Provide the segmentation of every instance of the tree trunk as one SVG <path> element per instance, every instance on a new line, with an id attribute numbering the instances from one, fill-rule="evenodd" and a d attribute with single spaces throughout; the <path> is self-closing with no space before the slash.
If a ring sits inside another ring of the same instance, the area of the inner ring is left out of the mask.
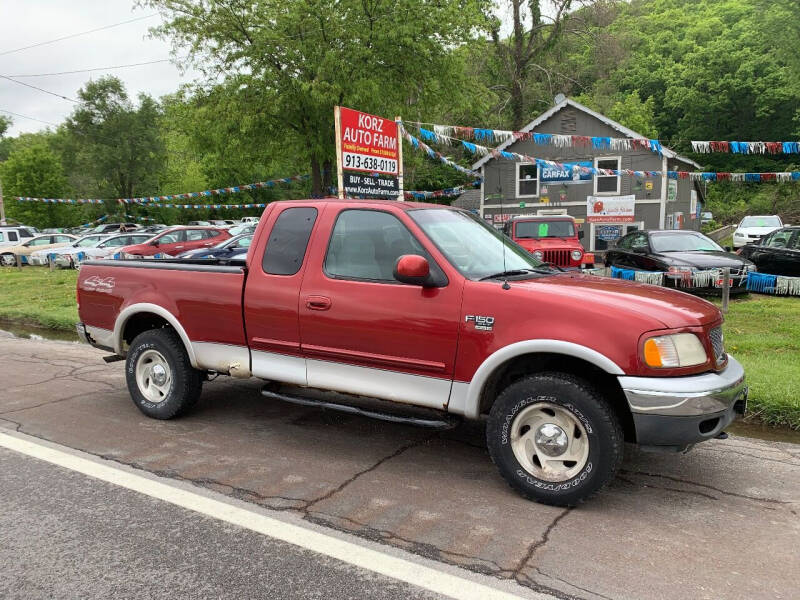
<path id="1" fill-rule="evenodd" d="M 311 174 L 312 188 L 311 193 L 312 197 L 318 198 L 323 196 L 323 174 L 319 159 L 315 156 L 312 156 L 311 161 Z"/>

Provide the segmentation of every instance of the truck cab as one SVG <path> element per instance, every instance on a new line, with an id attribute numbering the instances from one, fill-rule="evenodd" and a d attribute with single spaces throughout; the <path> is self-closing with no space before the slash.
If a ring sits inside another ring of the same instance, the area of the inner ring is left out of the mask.
<path id="1" fill-rule="evenodd" d="M 506 223 L 503 229 L 504 233 L 529 252 L 537 259 L 564 268 L 590 268 L 594 266 L 594 254 L 586 252 L 580 241 L 583 236 L 583 231 L 579 230 L 574 218 L 567 215 L 534 215 L 514 218 Z"/>

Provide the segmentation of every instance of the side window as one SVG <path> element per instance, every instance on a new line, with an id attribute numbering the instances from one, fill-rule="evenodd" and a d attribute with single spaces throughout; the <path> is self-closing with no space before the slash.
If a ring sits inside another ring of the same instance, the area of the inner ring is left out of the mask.
<path id="1" fill-rule="evenodd" d="M 11 231 L 8 232 L 8 241 L 18 241 L 18 237 L 17 232 Z"/>
<path id="2" fill-rule="evenodd" d="M 645 249 L 649 248 L 648 237 L 646 233 L 639 232 L 632 235 L 631 238 L 631 249 Z"/>
<path id="3" fill-rule="evenodd" d="M 185 231 L 183 230 L 179 230 L 177 231 L 171 232 L 164 235 L 158 240 L 159 244 L 164 245 L 178 242 L 184 239 L 183 235 Z"/>
<path id="4" fill-rule="evenodd" d="M 73 238 L 66 236 L 56 236 L 56 242 L 60 243 L 67 242 L 74 242 Z"/>
<path id="5" fill-rule="evenodd" d="M 420 254 L 431 260 L 420 244 L 394 215 L 382 211 L 353 209 L 343 211 L 337 219 L 331 238 L 325 261 L 325 271 L 330 277 L 339 278 L 395 282 L 393 271 L 397 259 L 403 254 Z"/>
<path id="6" fill-rule="evenodd" d="M 208 238 L 206 235 L 206 230 L 188 230 L 186 233 L 186 241 L 196 241 Z"/>
<path id="7" fill-rule="evenodd" d="M 784 230 L 782 231 L 777 231 L 770 235 L 765 244 L 766 246 L 776 248 L 783 248 L 787 247 L 791 237 L 793 233 L 791 230 Z"/>
<path id="8" fill-rule="evenodd" d="M 0 232 L 0 242 L 2 242 L 6 241 L 5 235 L 4 232 Z"/>
<path id="9" fill-rule="evenodd" d="M 218 230 L 207 230 L 204 232 L 206 238 L 214 238 L 220 235 L 222 233 Z"/>
<path id="10" fill-rule="evenodd" d="M 19 229 L 19 233 L 22 238 L 28 238 L 33 237 L 33 233 L 29 230 L 20 228 L 22 229 Z"/>
<path id="11" fill-rule="evenodd" d="M 32 241 L 28 244 L 31 246 L 40 246 L 47 245 L 51 243 L 51 238 L 47 236 L 45 237 L 39 238 L 31 240 Z"/>
<path id="12" fill-rule="evenodd" d="M 632 245 L 634 235 L 627 235 L 617 242 L 617 247 L 623 249 L 630 249 Z"/>
<path id="13" fill-rule="evenodd" d="M 270 233 L 265 250 L 262 262 L 262 268 L 265 273 L 276 275 L 293 275 L 297 273 L 302 265 L 312 230 L 317 217 L 317 209 L 312 207 L 295 207 L 286 209 L 278 216 Z"/>
<path id="14" fill-rule="evenodd" d="M 800 231 L 795 231 L 793 238 L 790 241 L 787 246 L 788 249 L 796 250 L 800 250 Z"/>

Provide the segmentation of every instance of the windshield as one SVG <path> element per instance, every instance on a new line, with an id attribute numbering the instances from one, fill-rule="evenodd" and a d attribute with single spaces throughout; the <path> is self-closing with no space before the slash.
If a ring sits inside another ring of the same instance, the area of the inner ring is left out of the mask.
<path id="1" fill-rule="evenodd" d="M 503 234 L 473 215 L 464 212 L 444 209 L 421 209 L 409 211 L 409 216 L 415 221 L 458 271 L 468 278 L 475 280 L 505 271 L 536 268 L 544 265 Z"/>
<path id="2" fill-rule="evenodd" d="M 560 238 L 575 237 L 575 230 L 572 222 L 564 220 L 554 220 L 552 221 L 524 221 L 516 222 L 515 227 L 515 239 L 521 239 Z"/>
<path id="3" fill-rule="evenodd" d="M 72 244 L 75 247 L 93 247 L 99 245 L 103 238 L 89 237 L 84 238 L 80 239 Z"/>
<path id="4" fill-rule="evenodd" d="M 723 251 L 723 249 L 712 240 L 701 234 L 700 233 L 668 233 L 664 234 L 652 233 L 650 237 L 651 246 L 654 252 L 708 251 Z"/>
<path id="5" fill-rule="evenodd" d="M 748 216 L 743 219 L 739 227 L 781 227 L 782 224 L 779 217 L 775 216 Z"/>

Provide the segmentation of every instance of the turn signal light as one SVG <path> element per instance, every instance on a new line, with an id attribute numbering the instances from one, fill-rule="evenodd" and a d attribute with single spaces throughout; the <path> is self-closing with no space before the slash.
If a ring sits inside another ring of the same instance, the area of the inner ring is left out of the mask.
<path id="1" fill-rule="evenodd" d="M 653 337 L 646 340 L 643 350 L 645 363 L 649 366 L 655 368 L 671 368 L 693 366 L 705 363 L 708 359 L 706 352 L 700 340 L 695 334 L 689 333 L 677 334 Z"/>

